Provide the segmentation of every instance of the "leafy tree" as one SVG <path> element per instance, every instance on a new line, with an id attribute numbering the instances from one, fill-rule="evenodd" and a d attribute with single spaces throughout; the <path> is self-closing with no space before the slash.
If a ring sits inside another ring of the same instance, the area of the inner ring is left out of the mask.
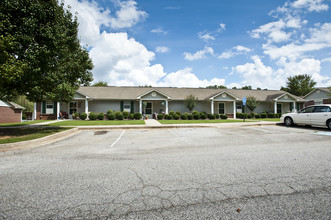
<path id="1" fill-rule="evenodd" d="M 190 113 L 191 113 L 194 108 L 195 108 L 198 102 L 198 97 L 197 97 L 193 95 L 188 95 L 184 100 L 184 102 L 187 108 L 189 109 Z"/>
<path id="2" fill-rule="evenodd" d="M 252 86 L 245 86 L 240 89 L 244 90 L 252 90 Z"/>
<path id="3" fill-rule="evenodd" d="M 107 82 L 99 81 L 95 83 L 91 86 L 96 86 L 96 87 L 100 86 L 104 86 L 104 87 L 108 86 Z"/>
<path id="4" fill-rule="evenodd" d="M 220 86 L 216 85 L 212 85 L 214 86 L 211 85 L 206 87 L 206 88 L 213 89 L 227 89 L 227 87 L 223 85 L 218 85 Z"/>
<path id="5" fill-rule="evenodd" d="M 256 107 L 257 107 L 259 103 L 255 97 L 253 96 L 248 96 L 246 99 L 246 106 L 253 112 Z"/>
<path id="6" fill-rule="evenodd" d="M 33 112 L 34 105 L 33 102 L 29 101 L 26 97 L 26 96 L 21 95 L 21 96 L 16 97 L 13 101 L 21 106 L 25 108 L 24 111 L 31 112 Z"/>
<path id="7" fill-rule="evenodd" d="M 93 67 L 92 61 L 89 57 L 87 50 L 81 47 L 78 37 L 78 25 L 77 18 L 73 18 L 71 13 L 65 8 L 63 2 L 59 5 L 57 0 L 2 0 L 0 3 L 0 99 L 5 100 L 11 100 L 18 95 L 26 95 L 29 100 L 34 101 L 41 101 L 47 99 L 58 101 L 70 101 L 75 92 L 80 85 L 88 85 L 93 79 L 91 71 Z"/>
<path id="8" fill-rule="evenodd" d="M 289 77 L 287 78 L 286 87 L 281 87 L 281 90 L 288 92 L 297 96 L 303 96 L 307 94 L 313 90 L 316 83 L 309 74 L 302 74 L 302 75 L 298 75 L 291 77 Z"/>
<path id="9" fill-rule="evenodd" d="M 233 90 L 234 88 L 234 90 L 238 88 L 236 87 L 232 87 Z"/>

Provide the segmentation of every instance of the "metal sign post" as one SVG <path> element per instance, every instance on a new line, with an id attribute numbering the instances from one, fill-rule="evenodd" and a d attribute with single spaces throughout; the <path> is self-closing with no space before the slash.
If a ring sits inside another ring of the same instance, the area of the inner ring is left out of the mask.
<path id="1" fill-rule="evenodd" d="M 246 101 L 246 97 L 243 97 L 242 101 L 243 107 L 243 117 L 245 123 L 245 111 Z"/>

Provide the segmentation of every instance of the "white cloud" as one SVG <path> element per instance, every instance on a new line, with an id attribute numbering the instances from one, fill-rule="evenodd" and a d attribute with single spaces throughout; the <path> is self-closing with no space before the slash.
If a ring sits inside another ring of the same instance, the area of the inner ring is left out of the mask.
<path id="1" fill-rule="evenodd" d="M 220 26 L 219 31 L 227 29 L 226 28 L 226 24 L 222 23 L 220 23 L 219 26 Z"/>
<path id="2" fill-rule="evenodd" d="M 252 51 L 248 48 L 240 45 L 238 45 L 236 46 L 231 50 L 224 52 L 220 55 L 217 57 L 220 59 L 228 59 L 238 55 L 245 54 Z"/>
<path id="3" fill-rule="evenodd" d="M 205 33 L 199 32 L 198 35 L 199 38 L 205 41 L 214 40 L 215 40 L 215 37 L 213 36 L 209 33 Z"/>
<path id="4" fill-rule="evenodd" d="M 225 81 L 225 79 L 214 78 L 210 80 L 201 80 L 193 73 L 191 68 L 187 68 L 174 72 L 170 73 L 157 85 L 160 86 L 165 86 L 186 87 L 205 87 L 211 85 L 224 85 Z"/>
<path id="5" fill-rule="evenodd" d="M 161 28 L 159 28 L 151 30 L 151 33 L 161 34 L 165 35 L 168 33 Z"/>
<path id="6" fill-rule="evenodd" d="M 331 62 L 331 57 L 327 57 L 329 58 L 325 58 L 320 62 Z"/>
<path id="7" fill-rule="evenodd" d="M 328 10 L 328 6 L 327 4 L 323 4 L 324 0 L 297 0 L 290 5 L 294 8 L 300 9 L 303 8 L 307 8 L 309 12 L 310 11 L 315 11 L 317 12 L 324 11 Z"/>
<path id="8" fill-rule="evenodd" d="M 206 56 L 207 54 L 214 55 L 214 52 L 212 48 L 206 46 L 203 50 L 197 51 L 197 52 L 193 54 L 186 52 L 184 54 L 185 57 L 183 57 L 187 60 L 192 61 L 206 58 Z"/>
<path id="9" fill-rule="evenodd" d="M 155 52 L 160 53 L 165 53 L 169 52 L 169 48 L 167 47 L 162 46 L 158 46 L 158 48 L 157 46 Z"/>
<path id="10" fill-rule="evenodd" d="M 124 1 L 120 2 L 120 10 L 116 12 L 116 18 L 111 18 L 111 27 L 115 29 L 119 29 L 132 27 L 132 26 L 145 19 L 148 15 L 146 12 L 140 10 L 136 7 L 137 3 L 136 2 L 132 0 L 127 0 L 129 1 Z"/>

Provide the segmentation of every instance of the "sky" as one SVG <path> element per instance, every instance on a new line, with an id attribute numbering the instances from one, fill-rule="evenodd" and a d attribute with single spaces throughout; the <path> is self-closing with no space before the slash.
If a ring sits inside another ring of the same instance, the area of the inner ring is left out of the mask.
<path id="1" fill-rule="evenodd" d="M 288 77 L 300 74 L 310 74 L 319 87 L 331 86 L 331 0 L 294 0 L 290 1 L 280 0 L 128 0 L 64 0 L 65 5 L 70 5 L 71 12 L 77 16 L 79 24 L 79 37 L 82 46 L 88 49 L 90 57 L 94 64 L 93 74 L 94 82 L 103 81 L 112 86 L 141 86 L 148 85 L 166 87 L 205 87 L 211 85 L 224 85 L 229 88 L 236 87 L 238 88 L 249 85 L 255 88 L 279 90 L 281 86 L 285 86 Z"/>

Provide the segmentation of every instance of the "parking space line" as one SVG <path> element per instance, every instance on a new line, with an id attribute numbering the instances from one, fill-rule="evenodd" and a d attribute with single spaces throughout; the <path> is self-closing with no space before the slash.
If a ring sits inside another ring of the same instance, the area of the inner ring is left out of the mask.
<path id="1" fill-rule="evenodd" d="M 178 135 L 169 129 L 168 130 L 168 131 L 177 137 L 181 139 L 185 142 L 190 145 L 193 145 L 193 143 Z"/>
<path id="2" fill-rule="evenodd" d="M 113 147 L 120 139 L 123 135 L 124 135 L 125 131 L 124 129 L 121 134 L 115 141 L 115 143 L 114 141 L 110 147 Z"/>

